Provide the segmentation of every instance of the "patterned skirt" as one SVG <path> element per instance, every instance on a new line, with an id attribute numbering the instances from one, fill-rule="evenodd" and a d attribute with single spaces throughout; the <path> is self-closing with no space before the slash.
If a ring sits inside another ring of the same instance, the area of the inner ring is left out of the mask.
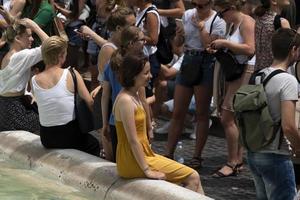
<path id="1" fill-rule="evenodd" d="M 37 111 L 33 109 L 33 107 L 25 101 L 24 96 L 18 97 L 1 97 L 0 95 L 0 132 L 2 131 L 19 130 L 23 130 L 28 131 L 34 133 L 38 133 L 40 128 L 39 123 L 39 119 Z"/>

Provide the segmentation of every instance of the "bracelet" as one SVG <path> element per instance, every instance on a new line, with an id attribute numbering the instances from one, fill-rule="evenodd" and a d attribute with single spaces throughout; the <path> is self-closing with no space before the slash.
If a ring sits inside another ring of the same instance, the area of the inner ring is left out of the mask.
<path id="1" fill-rule="evenodd" d="M 148 166 L 142 171 L 145 172 L 149 170 L 149 166 Z"/>

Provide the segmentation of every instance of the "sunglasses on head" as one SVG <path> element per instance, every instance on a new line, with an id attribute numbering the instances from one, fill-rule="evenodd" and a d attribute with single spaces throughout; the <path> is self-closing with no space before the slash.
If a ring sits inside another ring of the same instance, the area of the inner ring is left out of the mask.
<path id="1" fill-rule="evenodd" d="M 203 9 L 209 5 L 211 4 L 211 0 L 209 0 L 209 1 L 203 4 L 198 4 L 195 2 L 190 3 L 195 7 L 199 9 Z"/>
<path id="2" fill-rule="evenodd" d="M 231 9 L 229 8 L 227 8 L 223 10 L 219 12 L 218 11 L 218 16 L 221 18 L 223 18 L 225 13 Z"/>

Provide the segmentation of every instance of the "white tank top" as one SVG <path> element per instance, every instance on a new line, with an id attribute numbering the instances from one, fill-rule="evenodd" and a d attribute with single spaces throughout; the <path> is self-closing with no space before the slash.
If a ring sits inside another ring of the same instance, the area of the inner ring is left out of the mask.
<path id="1" fill-rule="evenodd" d="M 240 25 L 239 25 L 233 34 L 228 36 L 228 40 L 234 42 L 241 44 L 244 43 L 244 40 L 241 35 L 240 30 Z M 248 63 L 246 62 L 250 59 L 248 59 L 248 56 L 244 55 L 235 55 L 236 58 L 239 63 L 241 64 Z"/>
<path id="2" fill-rule="evenodd" d="M 32 89 L 34 93 L 38 107 L 40 124 L 43 126 L 48 127 L 62 125 L 66 124 L 71 121 L 75 119 L 74 106 L 74 94 L 70 92 L 67 88 L 67 79 L 68 69 L 64 69 L 63 73 L 60 79 L 56 85 L 49 89 L 44 89 L 40 87 L 37 83 L 35 79 L 35 75 L 32 79 Z"/>

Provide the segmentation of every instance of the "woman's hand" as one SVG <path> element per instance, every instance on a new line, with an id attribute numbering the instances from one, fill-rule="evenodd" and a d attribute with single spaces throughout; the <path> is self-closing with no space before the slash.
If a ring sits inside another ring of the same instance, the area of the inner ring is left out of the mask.
<path id="1" fill-rule="evenodd" d="M 39 27 L 34 21 L 28 18 L 25 18 L 20 20 L 20 24 L 21 24 L 27 27 L 28 28 L 33 29 L 31 30 L 35 30 L 38 26 Z"/>
<path id="2" fill-rule="evenodd" d="M 91 33 L 92 35 L 94 31 L 87 26 L 85 25 L 84 25 L 80 27 L 79 31 L 79 35 L 85 40 L 89 40 L 91 37 Z"/>
<path id="3" fill-rule="evenodd" d="M 100 86 L 99 86 L 95 88 L 90 94 L 93 99 L 95 99 L 96 96 L 102 87 Z"/>
<path id="4" fill-rule="evenodd" d="M 205 22 L 204 20 L 200 20 L 198 16 L 198 14 L 197 16 L 196 14 L 192 16 L 191 20 L 193 25 L 197 27 L 199 30 L 200 31 L 202 31 L 205 27 Z"/>
<path id="5" fill-rule="evenodd" d="M 164 173 L 157 171 L 155 171 L 148 169 L 144 171 L 145 174 L 147 178 L 153 179 L 164 180 L 166 179 L 166 175 Z"/>
<path id="6" fill-rule="evenodd" d="M 225 48 L 227 47 L 226 45 L 228 41 L 225 39 L 218 39 L 213 41 L 212 41 L 209 46 L 211 48 L 217 50 L 221 48 Z"/>

